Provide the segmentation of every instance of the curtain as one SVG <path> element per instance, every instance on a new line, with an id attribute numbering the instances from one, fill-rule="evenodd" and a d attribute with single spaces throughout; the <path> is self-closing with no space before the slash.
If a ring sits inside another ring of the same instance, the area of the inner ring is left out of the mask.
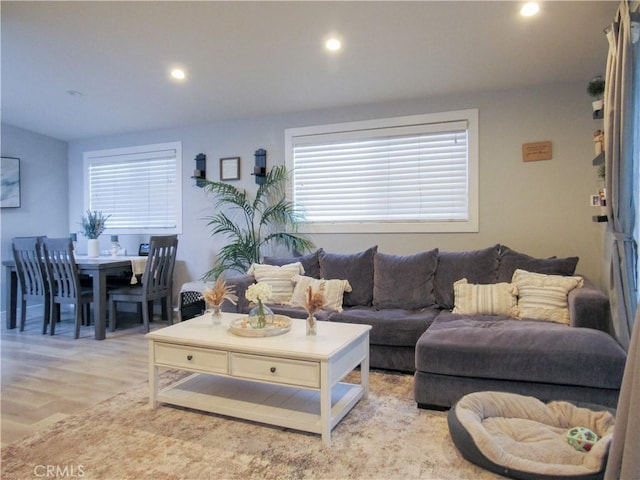
<path id="1" fill-rule="evenodd" d="M 627 359 L 620 396 L 617 408 L 616 421 L 605 474 L 605 480 L 634 479 L 640 479 L 640 456 L 638 452 L 640 448 L 640 418 L 638 414 L 640 409 L 640 311 L 638 309 Z"/>
<path id="2" fill-rule="evenodd" d="M 628 1 L 622 1 L 612 25 L 607 31 L 609 46 L 605 84 L 605 116 L 604 120 L 608 229 L 606 237 L 611 247 L 611 256 L 609 266 L 609 294 L 614 331 L 618 340 L 624 347 L 628 349 L 637 306 L 636 285 L 636 263 L 637 247 L 634 238 L 634 232 L 636 217 L 636 198 L 637 192 L 636 169 L 637 161 L 634 157 L 634 145 L 635 129 L 640 128 L 634 108 L 635 97 L 634 92 L 634 72 L 638 51 L 631 39 L 631 21 Z"/>

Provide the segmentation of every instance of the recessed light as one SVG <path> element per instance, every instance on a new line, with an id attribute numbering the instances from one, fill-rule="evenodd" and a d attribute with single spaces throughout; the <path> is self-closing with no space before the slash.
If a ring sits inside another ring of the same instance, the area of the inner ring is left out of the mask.
<path id="1" fill-rule="evenodd" d="M 333 38 L 329 38 L 325 43 L 325 47 L 329 50 L 332 51 L 336 51 L 340 50 L 342 45 L 340 40 L 334 37 L 331 37 Z"/>
<path id="2" fill-rule="evenodd" d="M 177 80 L 184 80 L 186 77 L 185 71 L 179 68 L 175 68 L 171 70 L 171 77 Z"/>
<path id="3" fill-rule="evenodd" d="M 520 13 L 523 16 L 527 17 L 536 15 L 539 12 L 540 8 L 538 3 L 536 2 L 528 2 L 521 8 Z"/>

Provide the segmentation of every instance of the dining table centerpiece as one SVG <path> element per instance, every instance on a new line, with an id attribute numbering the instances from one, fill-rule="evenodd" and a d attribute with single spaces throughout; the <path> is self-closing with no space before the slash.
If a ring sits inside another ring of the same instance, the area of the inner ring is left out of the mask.
<path id="1" fill-rule="evenodd" d="M 106 215 L 101 211 L 95 211 L 87 210 L 86 215 L 82 217 L 81 223 L 84 235 L 87 239 L 87 253 L 89 257 L 99 257 L 100 253 L 98 237 L 104 232 L 106 226 L 106 222 L 111 215 Z"/>
<path id="2" fill-rule="evenodd" d="M 213 286 L 204 290 L 202 297 L 205 301 L 208 307 L 212 308 L 212 325 L 219 325 L 221 322 L 221 310 L 222 304 L 226 299 L 234 305 L 236 305 L 238 298 L 233 288 L 226 283 L 227 282 L 220 275 Z"/>
<path id="3" fill-rule="evenodd" d="M 274 317 L 274 313 L 265 303 L 268 301 L 272 294 L 272 289 L 270 285 L 264 282 L 258 282 L 249 286 L 246 291 L 245 296 L 248 301 L 256 305 L 249 312 L 249 322 L 253 328 L 265 328 L 268 323 L 273 323 Z"/>

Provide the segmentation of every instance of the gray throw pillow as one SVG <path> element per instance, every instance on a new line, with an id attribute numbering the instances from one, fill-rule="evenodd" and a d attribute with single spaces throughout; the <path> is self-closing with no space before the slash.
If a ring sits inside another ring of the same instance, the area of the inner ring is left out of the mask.
<path id="1" fill-rule="evenodd" d="M 572 257 L 562 258 L 552 257 L 545 259 L 539 259 L 516 251 L 504 245 L 501 245 L 499 257 L 498 276 L 497 282 L 511 282 L 512 276 L 516 269 L 524 270 L 529 272 L 552 275 L 572 276 L 575 271 L 579 257 Z"/>
<path id="2" fill-rule="evenodd" d="M 377 245 L 362 252 L 351 254 L 339 254 L 327 253 L 321 250 L 319 258 L 321 278 L 328 279 L 337 279 L 348 280 L 352 288 L 352 292 L 344 294 L 343 306 L 370 306 L 373 298 L 373 286 L 374 268 L 373 259 L 374 255 L 377 250 Z"/>
<path id="3" fill-rule="evenodd" d="M 265 256 L 263 260 L 264 264 L 270 265 L 281 266 L 298 262 L 302 263 L 304 270 L 304 275 L 313 278 L 319 279 L 320 277 L 319 255 L 322 250 L 321 248 L 315 252 L 306 255 L 290 257 L 286 258 Z"/>
<path id="4" fill-rule="evenodd" d="M 480 250 L 457 252 L 446 252 L 440 251 L 438 255 L 438 262 L 434 279 L 435 299 L 437 304 L 443 309 L 452 309 L 454 305 L 454 294 L 453 283 L 461 279 L 466 278 L 469 284 L 486 284 L 495 283 L 497 279 L 499 244 L 495 246 Z"/>
<path id="5" fill-rule="evenodd" d="M 377 252 L 374 257 L 374 274 L 373 303 L 375 307 L 388 309 L 393 308 L 399 308 L 411 310 L 416 310 L 434 305 L 435 301 L 433 281 L 437 263 L 438 249 L 404 256 L 386 254 Z"/>

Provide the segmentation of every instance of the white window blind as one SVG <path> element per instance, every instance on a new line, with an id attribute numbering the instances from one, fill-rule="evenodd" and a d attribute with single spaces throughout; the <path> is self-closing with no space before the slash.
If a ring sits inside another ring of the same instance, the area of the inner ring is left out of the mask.
<path id="1" fill-rule="evenodd" d="M 99 210 L 111 216 L 107 222 L 108 231 L 112 233 L 181 233 L 181 142 L 168 143 L 110 150 L 86 152 L 84 156 L 85 166 L 85 206 L 91 210 Z"/>
<path id="2" fill-rule="evenodd" d="M 348 226 L 347 231 L 472 231 L 477 228 L 475 170 L 475 163 L 471 161 L 470 146 L 475 144 L 475 135 L 470 132 L 470 121 L 465 118 L 435 118 L 435 122 L 415 123 L 416 120 L 430 120 L 422 116 L 375 122 L 360 122 L 332 126 L 316 134 L 308 128 L 289 133 L 287 140 L 292 171 L 292 197 L 294 204 L 304 212 L 307 223 L 323 231 L 342 231 L 339 226 Z"/>

